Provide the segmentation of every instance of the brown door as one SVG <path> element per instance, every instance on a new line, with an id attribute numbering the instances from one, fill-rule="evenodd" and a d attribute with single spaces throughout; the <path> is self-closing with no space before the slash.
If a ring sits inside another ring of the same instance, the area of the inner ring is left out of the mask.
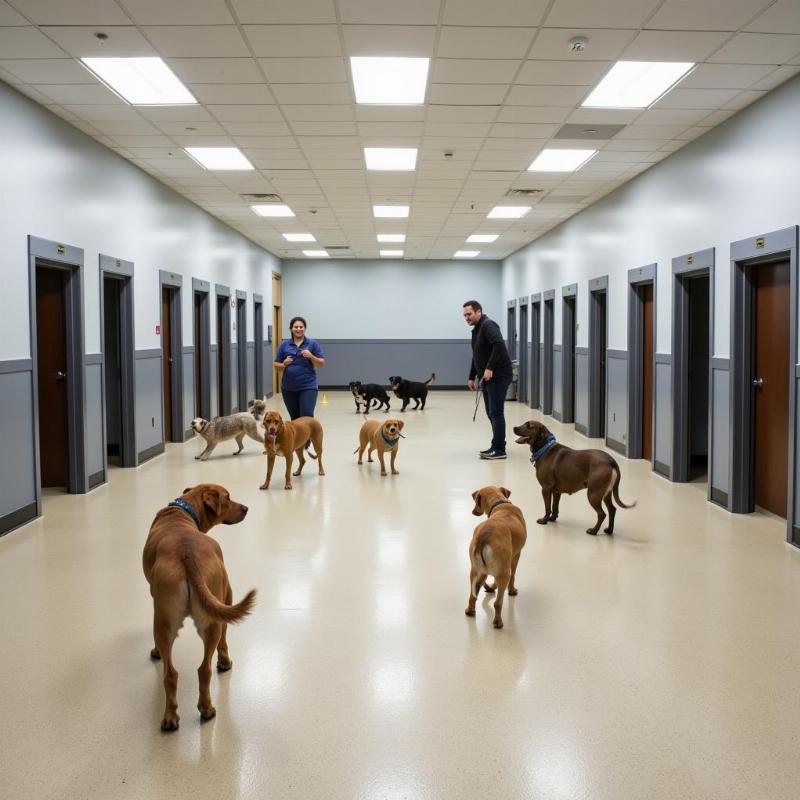
<path id="1" fill-rule="evenodd" d="M 787 514 L 789 416 L 789 334 L 790 326 L 789 261 L 754 267 L 755 305 L 754 390 L 755 406 L 754 488 L 756 505 L 784 518 Z"/>
<path id="2" fill-rule="evenodd" d="M 653 284 L 647 284 L 641 289 L 643 317 L 642 366 L 643 371 L 642 380 L 642 458 L 652 461 L 653 416 L 653 373 L 654 343 Z"/>
<path id="3" fill-rule="evenodd" d="M 36 267 L 36 314 L 39 434 L 40 442 L 41 487 L 66 487 L 68 483 L 68 456 L 66 325 L 65 292 L 65 280 L 67 273 L 60 270 Z"/>
<path id="4" fill-rule="evenodd" d="M 171 377 L 172 373 L 171 344 L 171 321 L 170 310 L 171 292 L 170 288 L 162 287 L 162 294 L 161 332 L 162 338 L 163 401 L 164 441 L 172 441 L 172 384 Z"/>
<path id="5" fill-rule="evenodd" d="M 195 402 L 195 417 L 203 417 L 202 406 L 202 387 L 203 383 L 202 364 L 202 353 L 203 343 L 201 339 L 201 313 L 203 305 L 203 296 L 195 292 L 194 297 L 194 356 L 195 378 L 194 384 Z"/>

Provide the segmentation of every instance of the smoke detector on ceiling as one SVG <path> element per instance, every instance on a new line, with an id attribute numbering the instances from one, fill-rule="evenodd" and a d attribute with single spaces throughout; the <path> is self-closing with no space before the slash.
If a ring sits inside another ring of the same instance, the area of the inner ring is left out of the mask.
<path id="1" fill-rule="evenodd" d="M 568 41 L 568 46 L 571 51 L 581 53 L 585 51 L 588 45 L 588 37 L 584 36 L 575 36 Z"/>

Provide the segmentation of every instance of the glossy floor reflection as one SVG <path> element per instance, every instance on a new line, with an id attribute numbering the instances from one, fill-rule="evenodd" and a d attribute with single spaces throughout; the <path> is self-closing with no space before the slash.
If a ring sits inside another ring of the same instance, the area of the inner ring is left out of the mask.
<path id="1" fill-rule="evenodd" d="M 166 454 L 136 470 L 113 470 L 109 484 L 84 497 L 48 493 L 44 518 L 0 540 L 0 595 L 3 613 L 1 793 L 4 798 L 291 798 L 343 800 L 504 797 L 561 799 L 796 798 L 800 779 L 797 745 L 800 726 L 800 552 L 784 544 L 783 522 L 760 515 L 734 516 L 706 503 L 704 485 L 673 485 L 651 473 L 646 463 L 621 460 L 623 500 L 639 499 L 637 509 L 618 512 L 616 535 L 591 538 L 583 532 L 593 518 L 584 494 L 564 498 L 557 525 L 537 526 L 542 504 L 526 449 L 510 444 L 508 461 L 481 462 L 475 454 L 489 443 L 487 418 L 472 422 L 472 399 L 466 392 L 431 392 L 426 412 L 407 412 L 396 477 L 381 478 L 376 467 L 354 463 L 360 423 L 349 394 L 332 392 L 317 413 L 325 427 L 325 478 L 317 477 L 313 461 L 290 493 L 275 478 L 269 492 L 259 492 L 266 462 L 254 441 L 235 459 L 227 442 L 204 464 L 193 460 L 202 443 L 169 446 Z M 151 602 L 140 564 L 142 546 L 154 513 L 189 484 L 218 481 L 252 509 L 243 525 L 217 529 L 237 601 L 252 586 L 260 591 L 254 615 L 228 633 L 234 669 L 211 680 L 218 718 L 203 725 L 195 708 L 201 643 L 189 621 L 176 642 L 181 729 L 167 736 L 158 730 L 163 704 L 160 664 L 151 663 Z M 518 569 L 519 596 L 505 600 L 503 631 L 493 630 L 490 604 L 481 600 L 475 620 L 463 616 L 468 590 L 467 546 L 475 523 L 470 492 L 486 484 L 506 485 L 528 518 L 529 538 Z M 506 412 L 512 424 L 538 415 L 512 402 Z M 548 422 L 561 441 L 586 446 L 568 427 Z"/>

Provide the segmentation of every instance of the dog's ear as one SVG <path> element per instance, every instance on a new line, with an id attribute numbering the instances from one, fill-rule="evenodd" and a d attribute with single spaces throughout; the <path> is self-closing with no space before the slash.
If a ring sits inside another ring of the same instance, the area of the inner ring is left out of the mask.
<path id="1" fill-rule="evenodd" d="M 187 487 L 183 490 L 182 494 L 185 494 L 191 491 L 191 487 Z"/>
<path id="2" fill-rule="evenodd" d="M 215 489 L 210 488 L 204 490 L 202 496 L 203 504 L 211 518 L 215 519 L 219 517 L 221 510 L 221 499 L 219 491 Z"/>
<path id="3" fill-rule="evenodd" d="M 397 424 L 398 430 L 402 430 L 405 424 L 403 420 L 397 420 Z"/>
<path id="4" fill-rule="evenodd" d="M 504 487 L 499 487 L 500 491 L 506 498 L 510 497 L 511 491 L 508 489 Z"/>
<path id="5" fill-rule="evenodd" d="M 476 490 L 472 495 L 475 505 L 471 513 L 476 516 L 481 516 L 483 512 L 482 509 L 482 501 L 481 494 L 480 490 Z"/>

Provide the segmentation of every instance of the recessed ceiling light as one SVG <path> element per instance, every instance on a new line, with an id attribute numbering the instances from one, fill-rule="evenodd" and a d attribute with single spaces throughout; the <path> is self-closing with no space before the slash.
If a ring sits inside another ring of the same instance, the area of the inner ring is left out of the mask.
<path id="1" fill-rule="evenodd" d="M 133 105 L 180 105 L 197 104 L 196 99 L 170 69 L 160 57 L 106 58 L 88 57 L 80 59 L 84 66 L 103 83 L 129 103 Z"/>
<path id="2" fill-rule="evenodd" d="M 655 62 L 619 61 L 611 69 L 582 104 L 583 107 L 606 108 L 646 108 L 676 85 L 695 65 L 691 62 Z"/>
<path id="3" fill-rule="evenodd" d="M 455 252 L 454 258 L 472 258 L 477 257 L 480 253 L 480 251 L 470 250 L 460 250 Z"/>
<path id="4" fill-rule="evenodd" d="M 471 243 L 490 243 L 496 241 L 499 235 L 493 234 L 474 234 L 469 236 L 466 240 L 466 242 Z"/>
<path id="5" fill-rule="evenodd" d="M 405 252 L 401 249 L 397 250 L 387 249 L 381 249 L 379 252 L 381 257 L 402 257 Z"/>
<path id="6" fill-rule="evenodd" d="M 364 153 L 366 164 L 368 170 L 402 171 L 413 171 L 416 165 L 417 155 L 417 148 L 378 148 L 364 147 Z"/>
<path id="7" fill-rule="evenodd" d="M 424 103 L 429 65 L 429 58 L 379 57 L 351 57 L 350 61 L 356 100 L 360 104 L 389 104 L 408 105 Z"/>
<path id="8" fill-rule="evenodd" d="M 258 204 L 256 205 L 250 205 L 251 209 L 258 215 L 264 217 L 294 217 L 295 215 L 293 211 L 285 204 Z"/>
<path id="9" fill-rule="evenodd" d="M 547 148 L 542 150 L 528 168 L 528 171 L 547 172 L 572 172 L 578 169 L 595 155 L 598 151 L 594 149 L 567 149 Z"/>
<path id="10" fill-rule="evenodd" d="M 497 219 L 516 219 L 525 216 L 531 208 L 530 206 L 496 206 L 488 213 L 487 217 Z"/>
<path id="11" fill-rule="evenodd" d="M 373 205 L 373 213 L 376 218 L 405 218 L 409 216 L 409 206 L 405 205 Z"/>
<path id="12" fill-rule="evenodd" d="M 193 159 L 206 169 L 217 171 L 231 171 L 254 170 L 254 167 L 238 148 L 232 147 L 185 147 L 185 152 Z"/>
<path id="13" fill-rule="evenodd" d="M 325 250 L 302 250 L 303 254 L 308 257 L 319 258 L 325 258 L 330 257 L 328 252 Z"/>
<path id="14" fill-rule="evenodd" d="M 315 237 L 309 233 L 284 233 L 283 236 L 287 241 L 294 242 L 311 242 L 316 241 Z"/>
<path id="15" fill-rule="evenodd" d="M 380 242 L 389 243 L 394 242 L 401 243 L 405 242 L 406 238 L 405 234 L 377 234 L 377 241 Z"/>

